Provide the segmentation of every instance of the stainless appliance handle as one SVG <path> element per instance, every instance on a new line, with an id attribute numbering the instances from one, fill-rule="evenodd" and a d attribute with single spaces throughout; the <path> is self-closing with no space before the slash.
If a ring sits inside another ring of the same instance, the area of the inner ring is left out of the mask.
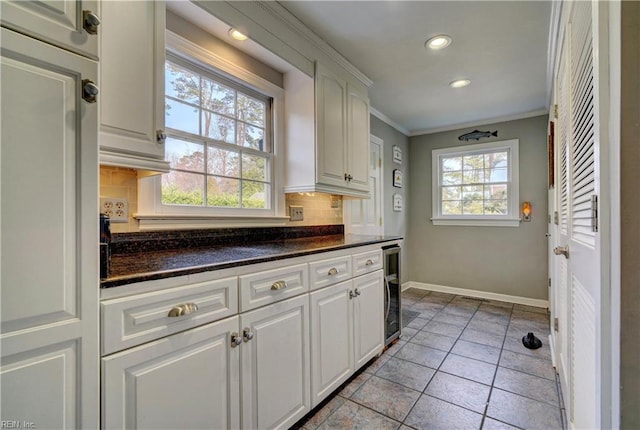
<path id="1" fill-rule="evenodd" d="M 386 291 L 387 297 L 387 307 L 385 313 L 385 322 L 388 318 L 389 313 L 390 311 L 390 289 L 388 281 L 385 275 L 384 277 L 384 283 Z"/>

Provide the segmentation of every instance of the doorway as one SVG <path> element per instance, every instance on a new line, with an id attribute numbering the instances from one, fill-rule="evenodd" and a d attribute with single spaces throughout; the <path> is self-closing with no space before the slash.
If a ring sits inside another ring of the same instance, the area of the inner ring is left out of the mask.
<path id="1" fill-rule="evenodd" d="M 346 232 L 351 234 L 374 235 L 383 235 L 384 231 L 382 211 L 383 192 L 382 188 L 383 180 L 383 140 L 371 134 L 370 139 L 369 164 L 369 175 L 370 199 L 349 199 L 344 201 L 344 222 Z"/>

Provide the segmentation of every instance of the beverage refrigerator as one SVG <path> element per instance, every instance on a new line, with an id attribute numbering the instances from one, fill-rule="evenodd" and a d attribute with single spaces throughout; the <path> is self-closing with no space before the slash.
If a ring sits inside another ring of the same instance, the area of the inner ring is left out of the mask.
<path id="1" fill-rule="evenodd" d="M 383 247 L 384 269 L 384 276 L 385 298 L 384 304 L 385 308 L 385 345 L 388 345 L 400 337 L 402 328 L 401 295 L 400 258 L 400 252 L 401 248 L 397 245 Z"/>

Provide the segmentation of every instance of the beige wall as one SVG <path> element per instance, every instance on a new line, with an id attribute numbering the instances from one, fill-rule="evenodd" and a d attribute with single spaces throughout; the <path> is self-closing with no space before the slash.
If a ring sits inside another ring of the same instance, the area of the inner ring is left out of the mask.
<path id="1" fill-rule="evenodd" d="M 409 235 L 406 241 L 409 271 L 405 280 L 538 299 L 548 299 L 547 242 L 545 235 L 547 228 L 547 115 L 531 118 L 413 137 L 409 139 L 411 156 L 410 161 L 410 194 Z M 477 128 L 481 130 L 498 130 L 499 138 L 483 139 L 480 143 L 512 139 L 519 139 L 520 202 L 529 200 L 532 204 L 532 221 L 513 227 L 434 226 L 430 220 L 432 215 L 431 192 L 431 151 L 435 149 L 466 145 L 458 140 L 458 136 Z"/>

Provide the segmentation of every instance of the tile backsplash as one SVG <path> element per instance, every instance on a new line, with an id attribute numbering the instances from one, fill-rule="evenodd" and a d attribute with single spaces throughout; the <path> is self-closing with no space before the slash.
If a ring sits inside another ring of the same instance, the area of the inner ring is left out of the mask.
<path id="1" fill-rule="evenodd" d="M 343 224 L 343 201 L 342 196 L 331 195 L 322 193 L 292 193 L 286 195 L 286 206 L 285 211 L 288 216 L 289 212 L 289 206 L 302 206 L 304 213 L 304 221 L 288 221 L 286 225 L 295 226 L 326 225 L 337 224 Z"/>
<path id="2" fill-rule="evenodd" d="M 138 194 L 137 185 L 137 171 L 133 169 L 107 166 L 100 166 L 100 197 L 123 198 L 127 198 L 128 204 L 129 214 L 127 223 L 111 223 L 111 231 L 114 233 L 120 233 L 135 232 L 139 231 L 138 222 L 131 215 L 137 212 L 137 198 Z"/>
<path id="3" fill-rule="evenodd" d="M 128 223 L 111 223 L 111 229 L 113 233 L 139 232 L 139 223 L 131 216 L 137 212 L 138 190 L 138 179 L 136 170 L 126 168 L 106 166 L 100 166 L 100 197 L 124 198 L 128 200 L 129 214 Z M 285 207 L 285 214 L 289 215 L 289 206 L 302 206 L 304 211 L 304 221 L 287 221 L 286 226 L 302 226 L 325 225 L 343 224 L 343 201 L 342 196 L 338 196 L 320 193 L 293 193 L 286 194 Z"/>

